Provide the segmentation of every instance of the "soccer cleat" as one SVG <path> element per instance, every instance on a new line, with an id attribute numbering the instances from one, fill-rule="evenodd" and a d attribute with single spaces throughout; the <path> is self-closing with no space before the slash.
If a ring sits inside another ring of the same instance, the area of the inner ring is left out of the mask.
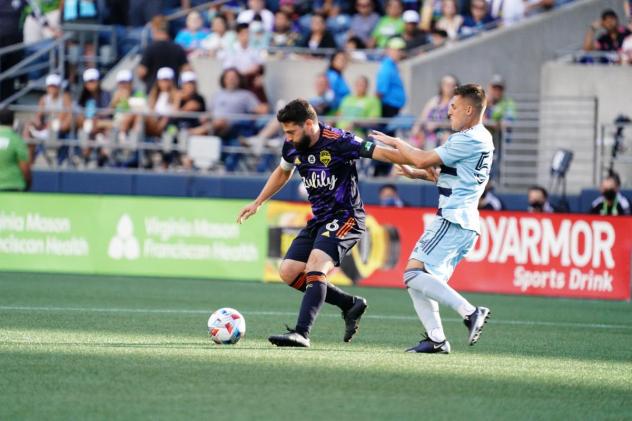
<path id="1" fill-rule="evenodd" d="M 411 353 L 436 353 L 449 354 L 451 350 L 450 344 L 446 339 L 442 342 L 436 342 L 429 338 L 429 337 L 426 333 L 424 337 L 417 345 L 406 350 L 406 352 Z"/>
<path id="2" fill-rule="evenodd" d="M 362 316 L 365 312 L 368 306 L 365 298 L 357 296 L 354 300 L 353 304 L 349 310 L 343 311 L 342 316 L 345 322 L 345 333 L 343 338 L 344 342 L 350 342 L 352 338 L 358 330 L 360 320 Z"/>
<path id="3" fill-rule="evenodd" d="M 287 332 L 283 334 L 269 336 L 268 340 L 273 344 L 280 347 L 310 347 L 310 340 L 297 332 L 293 329 L 287 328 Z"/>
<path id="4" fill-rule="evenodd" d="M 478 340 L 480 336 L 482 330 L 484 326 L 491 314 L 490 309 L 485 307 L 476 307 L 476 310 L 472 314 L 468 315 L 466 319 L 464 319 L 464 324 L 468 329 L 469 333 L 468 338 L 468 342 L 470 346 L 474 345 Z"/>

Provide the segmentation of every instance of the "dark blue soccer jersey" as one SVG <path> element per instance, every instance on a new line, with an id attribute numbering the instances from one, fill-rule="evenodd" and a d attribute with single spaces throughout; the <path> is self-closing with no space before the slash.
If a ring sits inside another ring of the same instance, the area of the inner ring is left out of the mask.
<path id="1" fill-rule="evenodd" d="M 282 165 L 286 170 L 296 166 L 308 192 L 308 198 L 311 204 L 315 222 L 329 222 L 334 215 L 339 216 L 341 212 L 358 220 L 364 220 L 365 213 L 358 189 L 358 177 L 355 164 L 355 160 L 360 158 L 362 149 L 369 149 L 372 144 L 342 130 L 320 124 L 320 137 L 316 144 L 305 152 L 298 152 L 291 141 L 285 141 L 282 152 Z"/>

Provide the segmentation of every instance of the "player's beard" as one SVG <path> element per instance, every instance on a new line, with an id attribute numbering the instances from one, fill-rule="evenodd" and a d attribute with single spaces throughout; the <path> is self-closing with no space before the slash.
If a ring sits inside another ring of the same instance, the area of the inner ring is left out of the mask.
<path id="1" fill-rule="evenodd" d="M 302 152 L 306 152 L 309 148 L 311 142 L 311 138 L 306 134 L 303 134 L 300 139 L 298 143 L 295 143 L 295 147 L 297 151 Z"/>

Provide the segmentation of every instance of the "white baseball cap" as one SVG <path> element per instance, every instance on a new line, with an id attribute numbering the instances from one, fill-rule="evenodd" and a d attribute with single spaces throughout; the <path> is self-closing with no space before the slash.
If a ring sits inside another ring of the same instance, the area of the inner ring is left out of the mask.
<path id="1" fill-rule="evenodd" d="M 405 23 L 419 23 L 420 19 L 420 16 L 418 12 L 414 10 L 408 10 L 403 13 L 402 18 Z"/>
<path id="2" fill-rule="evenodd" d="M 186 71 L 181 74 L 181 82 L 183 83 L 196 82 L 197 78 L 195 73 L 191 71 Z"/>
<path id="3" fill-rule="evenodd" d="M 61 77 L 59 75 L 55 74 L 49 74 L 46 78 L 45 80 L 46 86 L 60 86 L 62 81 Z"/>
<path id="4" fill-rule="evenodd" d="M 94 81 L 98 81 L 100 78 L 100 74 L 98 70 L 94 68 L 89 68 L 84 71 L 83 76 L 83 81 L 85 82 Z"/>
<path id="5" fill-rule="evenodd" d="M 160 80 L 173 80 L 175 75 L 175 74 L 174 70 L 169 67 L 163 67 L 158 70 L 157 75 L 157 79 Z"/>
<path id="6" fill-rule="evenodd" d="M 127 83 L 132 82 L 133 78 L 133 75 L 131 70 L 127 69 L 122 69 L 117 72 L 116 78 L 116 82 L 119 83 Z"/>

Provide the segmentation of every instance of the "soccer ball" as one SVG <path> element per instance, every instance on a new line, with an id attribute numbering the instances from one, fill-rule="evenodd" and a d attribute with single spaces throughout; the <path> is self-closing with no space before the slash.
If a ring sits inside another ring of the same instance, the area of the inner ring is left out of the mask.
<path id="1" fill-rule="evenodd" d="M 212 340 L 217 344 L 235 344 L 243 337 L 246 331 L 246 325 L 245 320 L 241 314 L 236 310 L 231 308 L 221 308 L 213 313 L 208 320 L 208 324 L 209 334 Z"/>

